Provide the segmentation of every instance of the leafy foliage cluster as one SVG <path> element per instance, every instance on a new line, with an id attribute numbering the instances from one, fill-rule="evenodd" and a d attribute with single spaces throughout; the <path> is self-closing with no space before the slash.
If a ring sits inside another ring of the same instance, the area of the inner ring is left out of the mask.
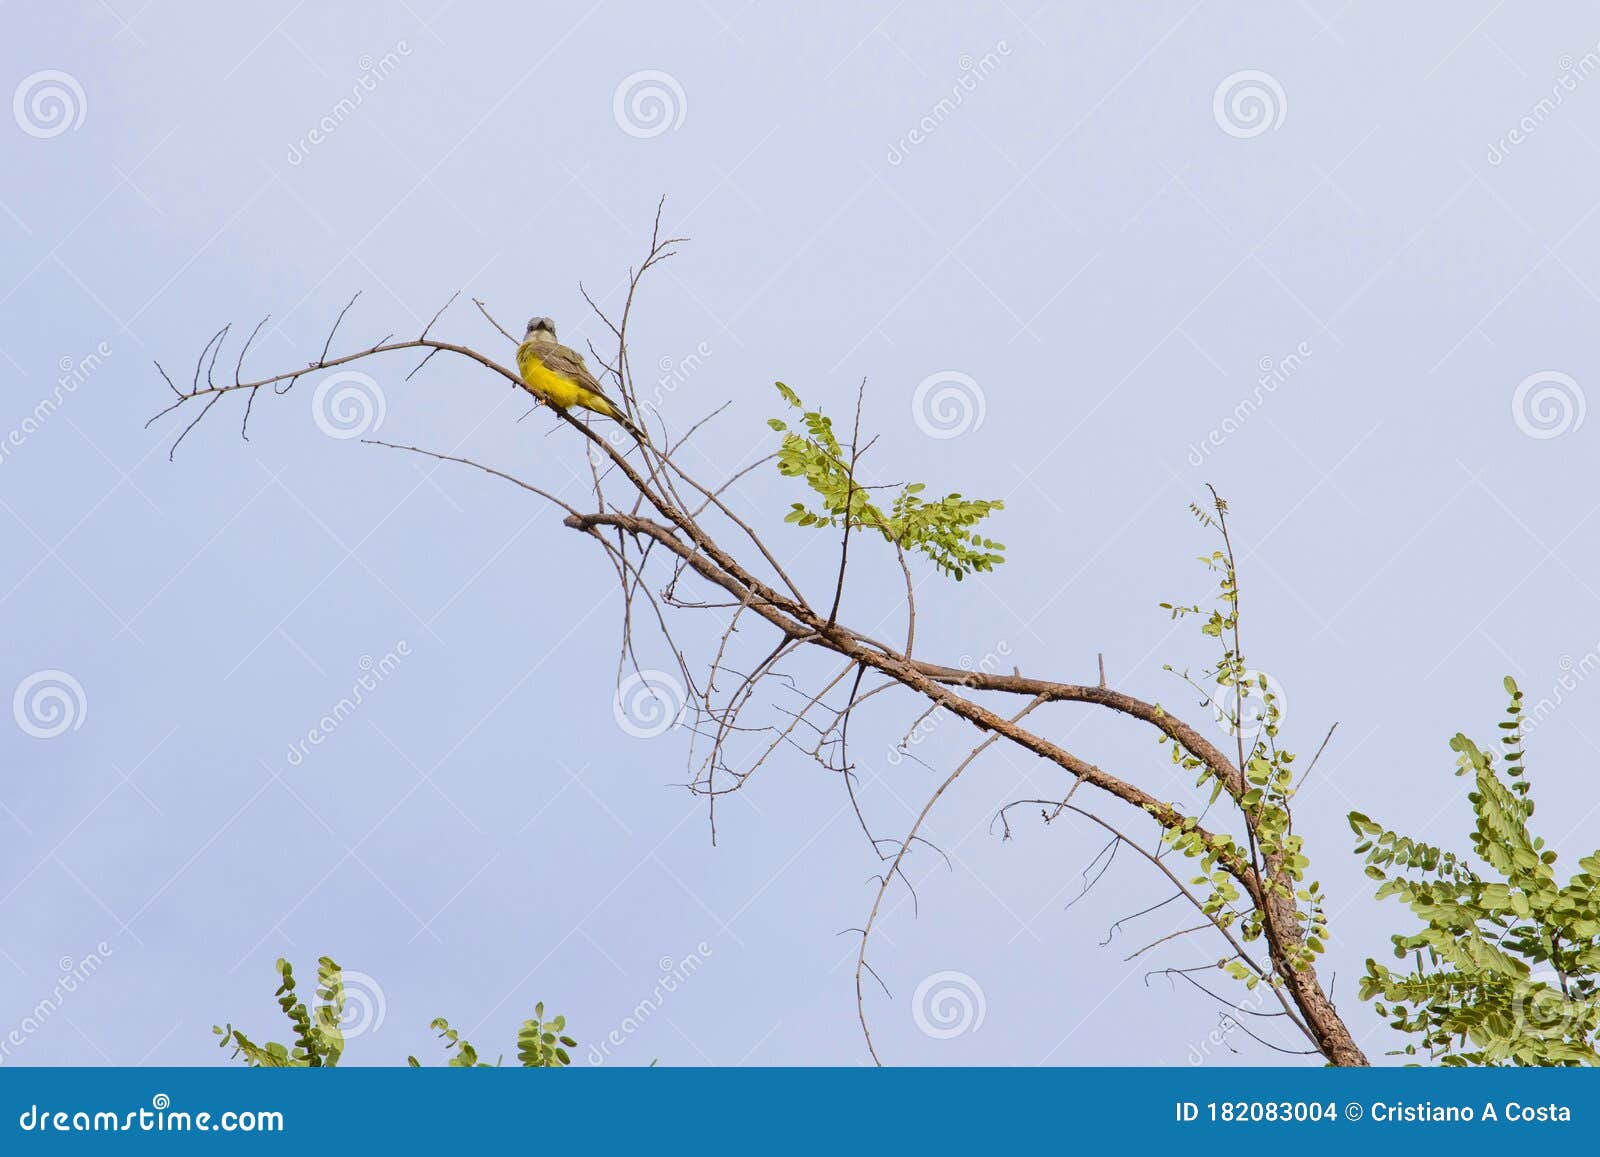
<path id="1" fill-rule="evenodd" d="M 1458 754 L 1457 776 L 1472 776 L 1475 789 L 1468 794 L 1476 819 L 1470 845 L 1487 876 L 1461 855 L 1395 833 L 1356 811 L 1348 816 L 1369 876 L 1381 882 L 1378 898 L 1396 897 L 1425 923 L 1421 931 L 1393 936 L 1394 956 L 1413 961 L 1404 974 L 1369 959 L 1360 991 L 1395 1028 L 1416 1038 L 1402 1052 L 1426 1055 L 1444 1065 L 1578 1066 L 1600 1062 L 1600 850 L 1577 861 L 1580 871 L 1562 886 L 1555 876 L 1556 852 L 1528 830 L 1534 807 L 1525 773 L 1522 731 L 1522 693 L 1509 676 L 1507 719 L 1499 724 L 1505 767 L 1497 769 L 1493 755 L 1459 732 L 1449 744 Z"/>
<path id="2" fill-rule="evenodd" d="M 923 482 L 903 486 L 886 511 L 871 500 L 872 487 L 861 484 L 855 471 L 860 452 L 854 447 L 848 458 L 833 429 L 832 420 L 818 410 L 806 410 L 796 393 L 780 381 L 774 385 L 790 408 L 802 411 L 796 428 L 778 418 L 769 419 L 769 426 L 784 436 L 777 456 L 780 474 L 803 478 L 822 501 L 817 509 L 796 501 L 784 521 L 812 528 L 844 527 L 874 529 L 899 550 L 922 553 L 939 571 L 959 581 L 969 573 L 990 571 L 1004 560 L 1004 546 L 977 532 L 975 528 L 993 512 L 1004 508 L 1001 500 L 967 499 L 955 492 L 933 501 L 922 498 Z"/>
<path id="3" fill-rule="evenodd" d="M 274 995 L 295 1033 L 292 1047 L 275 1041 L 259 1045 L 231 1025 L 213 1027 L 213 1032 L 222 1038 L 218 1047 L 233 1047 L 232 1055 L 251 1067 L 336 1067 L 343 1056 L 345 1040 L 341 1027 L 346 1005 L 342 969 L 326 955 L 318 959 L 317 1003 L 310 1010 L 296 994 L 296 984 L 291 965 L 282 957 L 275 962 L 281 984 Z M 578 1043 L 565 1033 L 566 1019 L 561 1015 L 545 1022 L 543 1002 L 535 1006 L 535 1017 L 524 1022 L 518 1034 L 518 1059 L 525 1068 L 563 1067 L 572 1063 L 568 1050 Z M 429 1026 L 438 1031 L 451 1055 L 447 1065 L 453 1067 L 496 1067 L 480 1061 L 477 1050 L 441 1017 Z M 421 1067 L 416 1057 L 407 1057 L 410 1067 Z"/>
<path id="4" fill-rule="evenodd" d="M 1239 642 L 1239 592 L 1237 571 L 1225 528 L 1226 504 L 1217 498 L 1215 515 L 1194 504 L 1190 509 L 1203 526 L 1218 533 L 1224 545 L 1198 560 L 1219 577 L 1215 605 L 1161 603 L 1174 619 L 1199 617 L 1203 636 L 1216 640 L 1221 652 L 1213 664 L 1197 673 L 1179 672 L 1235 738 L 1246 789 L 1238 801 L 1247 821 L 1243 841 L 1224 832 L 1208 842 L 1200 837 L 1193 819 L 1181 829 L 1164 831 L 1164 842 L 1199 863 L 1201 874 L 1190 883 L 1208 889 L 1201 908 L 1223 928 L 1238 928 L 1244 943 L 1257 942 L 1266 932 L 1267 909 L 1256 904 L 1239 911 L 1240 888 L 1220 862 L 1242 860 L 1255 865 L 1266 892 L 1291 903 L 1302 935 L 1284 949 L 1289 967 L 1298 970 L 1311 966 L 1325 947 L 1327 928 L 1320 883 L 1306 880 L 1309 859 L 1304 855 L 1302 838 L 1292 832 L 1290 803 L 1294 795 L 1294 753 L 1278 745 L 1283 706 L 1267 678 L 1246 665 Z M 1209 808 L 1227 788 L 1215 769 L 1174 740 L 1168 742 L 1173 762 L 1186 771 L 1197 773 L 1196 787 L 1210 786 Z M 1259 970 L 1236 956 L 1219 962 L 1221 969 L 1253 990 L 1264 978 Z"/>
<path id="5" fill-rule="evenodd" d="M 340 1026 L 345 1013 L 345 997 L 341 969 L 331 958 L 324 956 L 318 962 L 317 1004 L 310 1011 L 296 993 L 296 983 L 290 963 L 281 957 L 275 963 L 281 982 L 274 995 L 294 1031 L 293 1047 L 274 1041 L 260 1046 L 230 1024 L 225 1027 L 213 1026 L 213 1032 L 222 1038 L 218 1047 L 233 1047 L 233 1057 L 242 1057 L 249 1067 L 336 1067 L 343 1053 L 344 1037 Z"/>
<path id="6" fill-rule="evenodd" d="M 535 1005 L 535 1017 L 524 1022 L 518 1034 L 518 1057 L 523 1068 L 565 1067 L 572 1062 L 567 1049 L 577 1046 L 576 1040 L 565 1034 L 565 1016 L 556 1016 L 550 1021 L 544 1021 L 545 1006 L 541 1002 Z M 451 1067 L 496 1067 L 480 1061 L 477 1050 L 442 1018 L 436 1018 L 429 1026 L 437 1031 L 453 1054 L 447 1063 Z M 407 1057 L 410 1067 L 421 1067 L 416 1057 Z"/>

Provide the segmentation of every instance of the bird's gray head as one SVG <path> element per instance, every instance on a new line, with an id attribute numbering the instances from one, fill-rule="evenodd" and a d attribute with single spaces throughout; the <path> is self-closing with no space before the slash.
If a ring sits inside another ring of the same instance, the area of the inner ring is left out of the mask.
<path id="1" fill-rule="evenodd" d="M 524 340 L 541 340 L 556 341 L 555 323 L 550 317 L 534 317 L 529 320 L 525 333 Z"/>

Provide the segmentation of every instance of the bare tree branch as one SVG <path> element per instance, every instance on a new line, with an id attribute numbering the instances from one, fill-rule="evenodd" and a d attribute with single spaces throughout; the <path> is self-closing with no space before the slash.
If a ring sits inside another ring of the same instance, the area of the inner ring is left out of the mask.
<path id="1" fill-rule="evenodd" d="M 622 409 L 641 430 L 648 419 L 660 435 L 636 442 L 620 428 L 551 407 L 557 435 L 580 440 L 590 471 L 588 493 L 579 504 L 469 456 L 371 439 L 375 445 L 465 466 L 505 481 L 553 505 L 564 525 L 598 542 L 616 575 L 621 599 L 618 675 L 645 673 L 635 628 L 653 622 L 685 686 L 690 791 L 705 800 L 714 841 L 717 797 L 743 788 L 780 750 L 798 751 L 840 777 L 863 832 L 884 869 L 858 946 L 855 974 L 858 1015 L 871 1057 L 878 1059 L 865 1013 L 863 976 L 878 978 L 866 956 L 892 882 L 900 878 L 916 901 L 904 865 L 928 817 L 945 792 L 987 748 L 1002 742 L 1046 760 L 1072 777 L 1062 799 L 1035 801 L 1047 821 L 1069 811 L 1101 826 L 1110 836 L 1100 874 L 1123 844 L 1152 864 L 1209 922 L 1156 939 L 1133 955 L 1207 927 L 1220 931 L 1236 959 L 1273 992 L 1285 1015 L 1330 1063 L 1365 1064 L 1364 1056 L 1305 960 L 1304 937 L 1282 854 L 1261 855 L 1243 742 L 1230 755 L 1168 709 L 1107 685 L 1103 656 L 1094 682 L 1082 684 L 949 666 L 916 658 L 917 588 L 905 544 L 886 533 L 905 582 L 905 641 L 897 648 L 841 621 L 855 529 L 883 528 L 855 517 L 861 498 L 874 487 L 857 479 L 862 457 L 873 444 L 860 430 L 864 386 L 858 393 L 849 451 L 838 464 L 848 481 L 833 589 L 820 613 L 750 519 L 729 498 L 736 483 L 772 457 L 764 454 L 721 481 L 699 479 L 682 464 L 682 452 L 720 407 L 673 435 L 659 405 L 641 406 L 629 355 L 630 325 L 643 277 L 676 253 L 682 238 L 664 236 L 658 204 L 646 258 L 630 271 L 620 308 L 613 316 L 585 288 L 583 296 L 615 340 L 615 353 L 594 354 Z M 983 737 L 931 794 L 903 839 L 875 838 L 857 792 L 859 779 L 850 749 L 851 724 L 865 706 L 890 689 L 907 692 L 930 713 L 941 711 L 974 727 Z M 1076 703 L 1138 720 L 1216 782 L 1245 834 L 1244 842 L 1084 757 L 1052 738 L 1050 729 L 1023 722 L 1037 707 L 1053 703 Z M 431 335 L 458 294 L 449 297 L 414 340 L 385 339 L 352 353 L 334 354 L 334 342 L 360 294 L 339 309 L 318 356 L 309 363 L 246 381 L 242 366 L 265 319 L 239 349 L 234 380 L 217 382 L 212 372 L 231 328 L 225 325 L 202 347 L 188 392 L 156 365 L 175 398 L 150 421 L 193 406 L 168 456 L 229 393 L 244 393 L 242 435 L 260 389 L 282 394 L 304 376 L 392 354 L 422 352 L 406 379 L 418 379 L 439 353 L 482 368 L 516 389 L 528 390 L 516 370 L 469 346 Z M 1083 787 L 1149 817 L 1163 832 L 1194 841 L 1238 887 L 1238 903 L 1265 923 L 1267 960 L 1258 960 L 1155 853 L 1136 845 L 1111 824 L 1071 801 Z M 707 663 L 674 635 L 679 621 L 696 613 L 715 618 L 716 641 Z M 802 669 L 802 655 L 833 656 L 822 676 Z M 508 342 L 517 340 L 473 297 L 478 313 Z M 1215 499 L 1230 560 L 1225 504 Z M 1026 703 L 1008 713 L 1003 704 L 1014 695 Z"/>

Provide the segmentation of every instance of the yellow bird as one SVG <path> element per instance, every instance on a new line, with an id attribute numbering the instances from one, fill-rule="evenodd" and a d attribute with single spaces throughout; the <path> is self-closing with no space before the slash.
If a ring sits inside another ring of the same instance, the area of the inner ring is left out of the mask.
<path id="1" fill-rule="evenodd" d="M 538 398 L 563 411 L 576 406 L 615 420 L 639 441 L 647 442 L 648 438 L 603 392 L 597 380 L 587 368 L 581 355 L 557 341 L 554 321 L 547 317 L 534 317 L 528 322 L 524 338 L 517 351 L 517 364 L 522 381 Z"/>

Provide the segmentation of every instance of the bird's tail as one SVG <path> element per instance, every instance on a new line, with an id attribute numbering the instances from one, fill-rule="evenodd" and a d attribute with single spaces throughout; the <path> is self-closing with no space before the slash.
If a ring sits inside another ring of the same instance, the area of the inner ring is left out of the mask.
<path id="1" fill-rule="evenodd" d="M 614 416 L 615 420 L 619 422 L 635 439 L 639 444 L 650 445 L 650 439 L 644 430 L 619 411 Z"/>
<path id="2" fill-rule="evenodd" d="M 648 435 L 637 425 L 617 406 L 608 399 L 602 398 L 601 401 L 604 408 L 599 410 L 603 415 L 612 419 L 617 422 L 638 442 L 642 444 L 651 444 Z"/>

